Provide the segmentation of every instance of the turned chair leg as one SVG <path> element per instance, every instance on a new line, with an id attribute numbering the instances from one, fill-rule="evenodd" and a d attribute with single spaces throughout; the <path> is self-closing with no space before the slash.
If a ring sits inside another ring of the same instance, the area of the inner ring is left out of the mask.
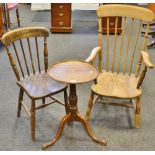
<path id="1" fill-rule="evenodd" d="M 35 140 L 35 101 L 33 98 L 31 101 L 31 137 L 34 142 Z"/>
<path id="2" fill-rule="evenodd" d="M 23 98 L 24 91 L 20 88 L 18 102 L 18 108 L 17 113 L 17 117 L 20 117 L 21 109 L 22 103 L 20 102 L 24 99 Z"/>
<path id="3" fill-rule="evenodd" d="M 16 10 L 16 15 L 17 19 L 18 27 L 20 27 L 20 23 L 19 14 L 18 7 Z"/>
<path id="4" fill-rule="evenodd" d="M 66 114 L 69 113 L 69 108 L 68 99 L 67 90 L 65 88 L 64 93 L 64 98 L 65 106 Z"/>
<path id="5" fill-rule="evenodd" d="M 86 116 L 85 117 L 87 121 L 89 121 L 91 112 L 93 106 L 94 94 L 92 90 L 91 93 L 88 105 L 86 112 Z"/>
<path id="6" fill-rule="evenodd" d="M 136 128 L 139 128 L 140 126 L 140 113 L 141 103 L 140 98 L 139 96 L 136 100 L 136 111 L 135 122 Z"/>

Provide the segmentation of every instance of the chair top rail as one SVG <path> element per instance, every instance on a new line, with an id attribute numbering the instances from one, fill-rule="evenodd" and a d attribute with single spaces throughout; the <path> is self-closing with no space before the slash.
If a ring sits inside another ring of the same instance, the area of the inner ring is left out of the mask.
<path id="1" fill-rule="evenodd" d="M 97 16 L 99 17 L 110 16 L 108 17 L 113 16 L 122 16 L 126 17 L 137 18 L 143 20 L 147 22 L 151 22 L 155 17 L 152 11 L 146 8 L 141 7 L 137 6 L 128 5 L 122 4 L 111 4 L 107 5 L 104 5 L 100 6 L 97 10 Z"/>
<path id="2" fill-rule="evenodd" d="M 6 46 L 8 46 L 10 43 L 20 39 L 28 38 L 33 37 L 48 37 L 49 35 L 48 29 L 47 29 L 43 27 L 28 27 L 24 28 L 20 28 L 13 30 L 10 31 L 3 35 L 2 40 L 3 44 Z"/>

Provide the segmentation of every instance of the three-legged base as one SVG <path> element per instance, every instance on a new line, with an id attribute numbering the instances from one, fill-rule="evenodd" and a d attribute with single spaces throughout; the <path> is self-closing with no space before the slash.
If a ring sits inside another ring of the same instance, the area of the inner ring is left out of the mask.
<path id="1" fill-rule="evenodd" d="M 44 150 L 53 145 L 60 137 L 61 136 L 66 123 L 72 121 L 77 121 L 83 124 L 83 125 L 85 129 L 85 130 L 89 136 L 94 141 L 100 144 L 105 146 L 107 144 L 105 140 L 101 140 L 95 137 L 94 133 L 92 131 L 88 122 L 84 117 L 82 117 L 78 111 L 77 104 L 76 86 L 75 84 L 74 84 L 70 84 L 70 88 L 69 103 L 69 113 L 64 116 L 61 121 L 59 125 L 59 127 L 57 131 L 56 135 L 53 139 L 53 140 L 48 143 L 43 145 L 42 148 Z"/>
<path id="2" fill-rule="evenodd" d="M 74 114 L 70 112 L 68 114 L 63 117 L 59 125 L 59 127 L 57 131 L 56 135 L 53 140 L 48 143 L 43 145 L 42 148 L 44 150 L 53 145 L 60 137 L 61 136 L 66 123 L 70 121 L 77 121 L 83 124 L 83 125 L 85 129 L 85 130 L 89 136 L 89 137 L 93 139 L 93 141 L 94 141 L 100 144 L 105 146 L 107 144 L 105 140 L 101 140 L 95 137 L 94 133 L 92 131 L 88 122 L 81 116 L 80 115 L 78 112 Z"/>

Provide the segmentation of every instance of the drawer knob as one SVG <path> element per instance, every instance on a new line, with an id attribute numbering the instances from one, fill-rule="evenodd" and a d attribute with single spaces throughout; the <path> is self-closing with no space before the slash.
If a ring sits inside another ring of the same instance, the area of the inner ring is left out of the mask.
<path id="1" fill-rule="evenodd" d="M 59 24 L 59 26 L 63 26 L 64 24 L 64 22 L 60 21 Z"/>
<path id="2" fill-rule="evenodd" d="M 111 21 L 110 26 L 113 26 L 114 24 L 114 22 L 112 22 Z"/>
<path id="3" fill-rule="evenodd" d="M 60 10 L 61 9 L 65 7 L 62 5 L 59 6 Z"/>
<path id="4" fill-rule="evenodd" d="M 60 17 L 64 16 L 64 13 L 60 13 L 58 14 Z"/>

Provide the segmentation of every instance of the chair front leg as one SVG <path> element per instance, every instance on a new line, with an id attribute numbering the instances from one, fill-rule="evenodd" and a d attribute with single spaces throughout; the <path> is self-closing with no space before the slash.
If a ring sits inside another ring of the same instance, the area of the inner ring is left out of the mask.
<path id="1" fill-rule="evenodd" d="M 86 119 L 88 121 L 89 121 L 91 112 L 93 106 L 94 94 L 92 90 L 91 93 L 88 105 L 86 112 L 85 120 Z"/>
<path id="2" fill-rule="evenodd" d="M 136 128 L 139 128 L 140 126 L 140 115 L 141 105 L 141 101 L 139 96 L 136 100 L 136 111 L 135 122 Z"/>
<path id="3" fill-rule="evenodd" d="M 20 102 L 24 99 L 23 98 L 24 91 L 20 88 L 18 102 L 18 108 L 17 113 L 17 117 L 20 117 L 21 109 L 22 103 Z"/>
<path id="4" fill-rule="evenodd" d="M 64 93 L 64 100 L 65 106 L 66 114 L 69 113 L 69 108 L 68 99 L 67 90 L 65 88 Z"/>
<path id="5" fill-rule="evenodd" d="M 34 142 L 35 140 L 35 100 L 33 99 L 31 99 L 31 137 Z"/>

